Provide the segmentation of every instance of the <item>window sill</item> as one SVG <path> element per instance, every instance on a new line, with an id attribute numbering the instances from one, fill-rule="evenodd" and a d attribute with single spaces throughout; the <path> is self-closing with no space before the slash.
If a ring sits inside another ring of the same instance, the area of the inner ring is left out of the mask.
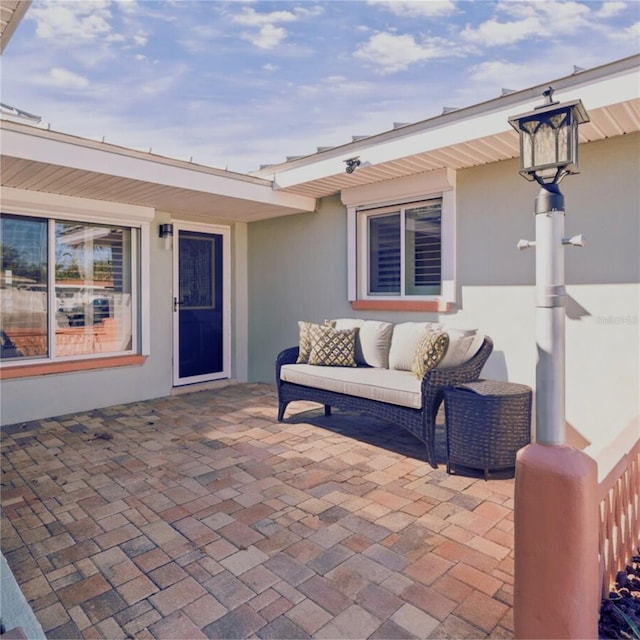
<path id="1" fill-rule="evenodd" d="M 400 300 L 377 300 L 370 299 L 366 300 L 356 300 L 351 302 L 352 310 L 369 310 L 392 311 L 410 311 L 447 313 L 453 311 L 454 307 L 453 303 L 440 300 L 424 300 L 420 301 Z"/>
<path id="2" fill-rule="evenodd" d="M 0 379 L 4 380 L 10 379 L 82 371 L 101 369 L 124 366 L 139 366 L 145 363 L 146 357 L 141 355 L 126 355 L 122 356 L 105 357 L 61 362 L 56 362 L 36 363 L 0 368 Z"/>

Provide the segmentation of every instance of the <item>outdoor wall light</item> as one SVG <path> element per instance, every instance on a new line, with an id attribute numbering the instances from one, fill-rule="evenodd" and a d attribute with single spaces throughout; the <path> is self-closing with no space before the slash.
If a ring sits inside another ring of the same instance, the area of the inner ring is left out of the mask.
<path id="1" fill-rule="evenodd" d="M 546 99 L 544 104 L 527 113 L 509 118 L 509 124 L 520 134 L 521 175 L 530 181 L 536 181 L 540 184 L 558 184 L 565 175 L 579 173 L 578 162 L 578 125 L 590 121 L 581 100 L 561 103 L 552 100 L 554 89 L 550 87 L 542 93 Z"/>
<path id="2" fill-rule="evenodd" d="M 165 249 L 169 250 L 172 246 L 173 228 L 173 224 L 164 223 L 159 225 L 159 237 L 164 239 Z"/>
<path id="3" fill-rule="evenodd" d="M 344 160 L 346 164 L 346 168 L 345 169 L 346 173 L 351 174 L 355 171 L 355 169 L 361 165 L 361 161 L 360 161 L 359 157 L 355 157 Z"/>
<path id="4" fill-rule="evenodd" d="M 171 224 L 160 224 L 159 227 L 159 236 L 160 238 L 164 238 L 169 237 L 173 235 L 173 225 Z"/>

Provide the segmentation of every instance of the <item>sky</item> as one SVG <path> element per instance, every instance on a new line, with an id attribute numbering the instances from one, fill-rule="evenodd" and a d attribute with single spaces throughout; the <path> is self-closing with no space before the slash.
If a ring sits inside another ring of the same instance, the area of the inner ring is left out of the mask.
<path id="1" fill-rule="evenodd" d="M 318 148 L 348 144 L 354 136 L 372 135 L 393 129 L 394 123 L 420 122 L 441 114 L 444 107 L 465 107 L 501 96 L 502 89 L 519 90 L 571 74 L 575 67 L 590 68 L 640 53 L 640 0 L 620 1 L 487 0 L 463 1 L 343 0 L 317 1 L 125 0 L 34 0 L 3 54 L 0 68 L 2 102 L 41 117 L 41 124 L 55 130 L 245 174 L 289 157 L 313 154 Z"/>

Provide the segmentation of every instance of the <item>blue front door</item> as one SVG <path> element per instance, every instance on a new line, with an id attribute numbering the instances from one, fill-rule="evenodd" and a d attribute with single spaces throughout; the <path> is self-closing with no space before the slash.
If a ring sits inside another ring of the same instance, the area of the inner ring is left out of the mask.
<path id="1" fill-rule="evenodd" d="M 179 229 L 178 233 L 177 278 L 177 289 L 174 293 L 174 312 L 178 315 L 177 328 L 177 368 L 175 384 L 184 384 L 225 377 L 225 329 L 224 324 L 225 314 L 223 242 L 223 234 Z"/>

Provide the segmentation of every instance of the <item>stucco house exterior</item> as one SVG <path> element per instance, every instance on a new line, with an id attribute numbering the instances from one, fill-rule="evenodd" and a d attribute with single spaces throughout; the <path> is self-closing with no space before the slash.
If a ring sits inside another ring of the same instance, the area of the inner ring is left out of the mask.
<path id="1" fill-rule="evenodd" d="M 0 281 L 2 356 L 0 372 L 1 422 L 5 425 L 157 397 L 232 381 L 274 382 L 274 360 L 279 350 L 298 343 L 298 320 L 356 317 L 390 320 L 437 320 L 449 326 L 475 328 L 493 337 L 495 348 L 483 376 L 535 386 L 535 250 L 518 252 L 517 241 L 534 235 L 533 201 L 537 190 L 518 175 L 520 146 L 507 118 L 541 105 L 543 89 L 551 85 L 559 102 L 581 99 L 591 120 L 580 127 L 580 173 L 562 183 L 567 205 L 567 233 L 585 235 L 586 247 L 567 250 L 567 414 L 569 444 L 598 451 L 617 438 L 637 439 L 640 400 L 640 260 L 640 55 L 570 75 L 418 122 L 243 175 L 55 132 L 7 115 L 0 121 L 2 238 L 3 258 Z M 420 226 L 427 238 L 423 252 L 434 264 L 422 270 L 412 263 L 404 241 L 397 243 L 405 263 L 399 289 L 388 285 L 383 267 L 373 273 L 371 252 L 384 252 L 385 235 L 399 233 L 412 225 Z"/>

